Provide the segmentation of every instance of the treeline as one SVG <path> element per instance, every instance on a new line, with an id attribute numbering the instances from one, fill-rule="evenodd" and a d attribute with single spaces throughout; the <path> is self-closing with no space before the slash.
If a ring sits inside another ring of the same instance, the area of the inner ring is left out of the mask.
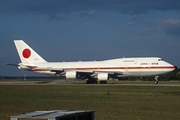
<path id="1" fill-rule="evenodd" d="M 164 80 L 162 79 L 167 80 L 180 80 L 180 68 L 176 69 L 175 70 L 171 72 L 160 76 L 160 79 Z"/>

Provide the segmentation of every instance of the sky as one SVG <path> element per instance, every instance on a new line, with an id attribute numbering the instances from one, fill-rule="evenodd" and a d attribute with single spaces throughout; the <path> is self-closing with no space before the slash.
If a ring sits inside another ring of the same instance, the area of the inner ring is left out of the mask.
<path id="1" fill-rule="evenodd" d="M 14 39 L 22 39 L 47 61 L 77 61 L 102 60 L 125 57 L 160 57 L 172 64 L 180 67 L 180 53 L 179 55 L 180 47 L 180 0 L 0 0 L 0 69 L 0 76 L 21 76 L 25 75 L 30 76 L 42 75 L 21 70 L 15 67 L 4 65 L 4 63 L 21 63 L 13 42 Z"/>

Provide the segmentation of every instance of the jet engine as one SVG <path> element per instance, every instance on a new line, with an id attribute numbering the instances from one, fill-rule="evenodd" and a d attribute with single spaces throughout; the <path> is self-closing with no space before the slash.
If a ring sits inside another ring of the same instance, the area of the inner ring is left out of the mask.
<path id="1" fill-rule="evenodd" d="M 65 75 L 66 78 L 69 79 L 76 79 L 78 75 L 77 72 L 78 71 L 67 71 Z"/>
<path id="2" fill-rule="evenodd" d="M 102 81 L 106 80 L 109 80 L 109 76 L 108 73 L 100 73 L 97 75 L 97 78 L 99 81 L 104 80 Z"/>

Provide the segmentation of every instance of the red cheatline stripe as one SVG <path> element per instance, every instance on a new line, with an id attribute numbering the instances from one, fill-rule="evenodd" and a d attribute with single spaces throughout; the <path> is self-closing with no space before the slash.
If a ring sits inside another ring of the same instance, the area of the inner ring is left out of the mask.
<path id="1" fill-rule="evenodd" d="M 124 69 L 129 69 L 127 70 L 136 69 L 173 69 L 176 67 L 172 66 L 150 66 L 148 67 L 103 67 L 97 68 L 99 67 L 95 68 L 66 68 L 63 70 L 109 70 Z M 50 70 L 42 69 L 33 69 L 31 70 L 29 71 L 48 71 Z"/>

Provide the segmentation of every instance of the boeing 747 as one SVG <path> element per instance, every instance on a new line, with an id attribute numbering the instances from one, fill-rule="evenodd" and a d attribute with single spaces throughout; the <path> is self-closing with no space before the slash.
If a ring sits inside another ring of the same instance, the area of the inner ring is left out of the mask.
<path id="1" fill-rule="evenodd" d="M 122 58 L 112 59 L 100 61 L 91 61 L 69 62 L 48 62 L 45 60 L 38 54 L 29 46 L 22 40 L 14 40 L 15 45 L 19 55 L 21 62 L 22 63 L 16 64 L 7 64 L 10 65 L 17 66 L 19 69 L 46 74 L 51 75 L 59 76 L 63 76 L 67 79 L 76 79 L 87 80 L 86 83 L 89 84 L 93 84 L 98 83 L 98 80 L 102 85 L 102 83 L 106 84 L 108 80 L 113 79 L 120 79 L 126 77 L 135 77 L 152 76 L 156 76 L 173 71 L 176 67 L 160 58 L 158 57 L 142 57 L 126 58 Z M 155 84 L 157 84 L 159 80 L 155 79 Z"/>

